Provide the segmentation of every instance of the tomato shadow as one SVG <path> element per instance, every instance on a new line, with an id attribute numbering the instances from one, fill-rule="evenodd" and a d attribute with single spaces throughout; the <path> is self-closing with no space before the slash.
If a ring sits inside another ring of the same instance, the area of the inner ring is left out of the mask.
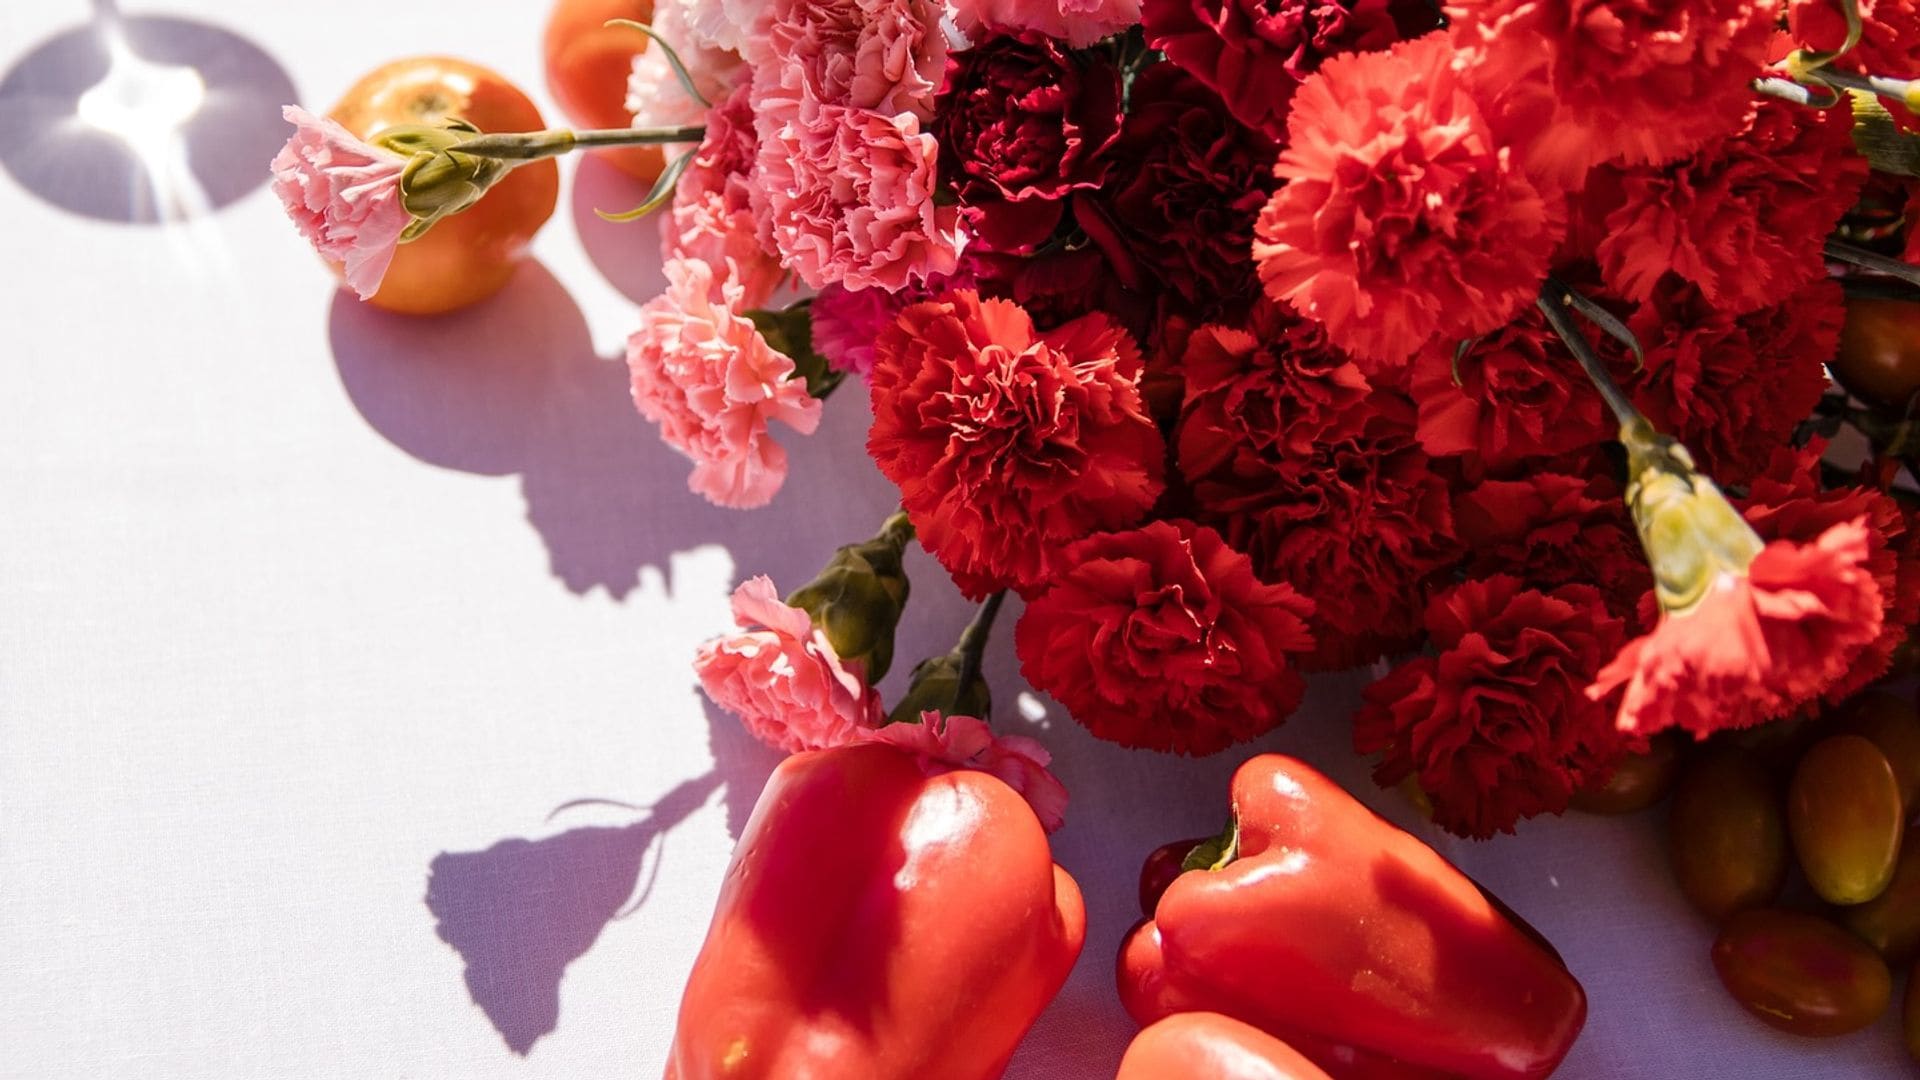
<path id="1" fill-rule="evenodd" d="M 737 838 L 765 781 L 782 756 L 756 742 L 735 719 L 710 709 L 710 744 L 714 765 L 707 773 L 682 781 L 644 807 L 598 799 L 577 799 L 561 805 L 548 820 L 583 804 L 626 806 L 641 815 L 627 825 L 578 827 L 537 839 L 507 837 L 480 851 L 442 852 L 429 864 L 425 902 L 439 937 L 464 959 L 464 980 L 471 997 L 513 1053 L 525 1057 L 539 1039 L 557 1029 L 560 1017 L 560 987 L 568 967 L 587 953 L 614 922 L 643 910 L 666 860 L 668 835 L 719 794 L 725 803 L 729 833 Z"/>
<path id="2" fill-rule="evenodd" d="M 545 542 L 552 575 L 576 595 L 599 589 L 621 601 L 637 586 L 642 567 L 654 566 L 670 582 L 672 554 L 710 543 L 727 548 L 742 573 L 769 573 L 787 589 L 810 577 L 839 544 L 870 534 L 898 496 L 867 460 L 863 448 L 867 416 L 858 386 L 844 386 L 813 437 L 782 434 L 793 469 L 786 487 L 769 506 L 755 511 L 719 509 L 686 489 L 689 466 L 633 408 L 624 361 L 596 354 L 585 317 L 562 285 L 543 266 L 529 261 L 499 295 L 456 314 L 427 318 L 398 316 L 364 305 L 343 290 L 329 313 L 331 343 L 340 379 L 351 402 L 374 430 L 411 457 L 433 466 L 483 476 L 519 476 L 528 522 Z"/>
<path id="3" fill-rule="evenodd" d="M 169 16 L 121 16 L 112 0 L 94 0 L 94 18 L 34 46 L 0 78 L 0 166 L 34 196 L 65 211 L 95 219 L 134 224 L 156 224 L 198 217 L 233 203 L 267 181 L 267 163 L 291 132 L 279 114 L 282 105 L 299 99 L 290 77 L 276 60 L 251 41 L 210 23 Z"/>
<path id="4" fill-rule="evenodd" d="M 618 292 L 637 303 L 644 303 L 660 294 L 668 286 L 662 270 L 660 213 L 636 221 L 618 222 L 605 220 L 596 211 L 622 213 L 646 201 L 650 188 L 591 153 L 581 157 L 574 173 L 571 196 L 571 212 L 575 230 L 590 261 Z"/>

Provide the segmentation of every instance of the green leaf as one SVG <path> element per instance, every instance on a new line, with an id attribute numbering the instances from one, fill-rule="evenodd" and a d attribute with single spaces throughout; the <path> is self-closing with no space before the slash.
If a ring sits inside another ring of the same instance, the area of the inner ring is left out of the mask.
<path id="1" fill-rule="evenodd" d="M 703 108 L 711 108 L 712 104 L 698 89 L 689 71 L 674 48 L 650 26 L 633 20 L 616 19 L 608 21 L 607 26 L 622 26 L 640 31 L 653 41 L 662 51 L 685 92 Z"/>
<path id="2" fill-rule="evenodd" d="M 595 209 L 596 215 L 609 222 L 628 222 L 640 219 L 658 209 L 672 199 L 678 181 L 689 166 L 698 150 L 689 150 L 673 161 L 660 175 L 646 200 L 640 205 L 629 211 L 612 213 Z"/>

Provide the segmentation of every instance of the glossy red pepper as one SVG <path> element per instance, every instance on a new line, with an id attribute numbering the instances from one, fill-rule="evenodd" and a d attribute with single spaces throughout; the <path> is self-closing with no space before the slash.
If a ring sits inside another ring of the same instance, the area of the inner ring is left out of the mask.
<path id="1" fill-rule="evenodd" d="M 1134 1038 L 1114 1080 L 1329 1080 L 1328 1075 L 1288 1045 L 1259 1029 L 1217 1013 L 1198 1012 L 1177 1014 L 1147 1027 Z"/>
<path id="2" fill-rule="evenodd" d="M 1084 942 L 1085 920 L 1081 894 L 1069 874 L 1053 863 L 1045 834 L 1023 797 L 987 773 L 967 770 L 928 775 L 918 758 L 891 746 L 867 744 L 795 755 L 776 768 L 738 844 L 707 936 L 683 996 L 666 1074 L 667 1080 L 892 1080 L 990 1080 L 1001 1075 L 1017 1044 L 1064 982 Z"/>
<path id="3" fill-rule="evenodd" d="M 1128 936 L 1119 961 L 1120 992 L 1129 1012 L 1144 1025 L 1177 1011 L 1211 1010 L 1234 1016 L 1287 1041 L 1339 1080 L 1367 1077 L 1463 1077 L 1472 1080 L 1536 1080 L 1550 1074 L 1567 1054 L 1585 1021 L 1586 999 L 1581 986 L 1556 959 L 1505 918 L 1472 881 L 1417 839 L 1386 822 L 1317 771 L 1289 757 L 1263 754 L 1241 766 L 1231 784 L 1231 802 L 1237 836 L 1212 868 L 1187 872 L 1168 885 L 1151 919 Z"/>

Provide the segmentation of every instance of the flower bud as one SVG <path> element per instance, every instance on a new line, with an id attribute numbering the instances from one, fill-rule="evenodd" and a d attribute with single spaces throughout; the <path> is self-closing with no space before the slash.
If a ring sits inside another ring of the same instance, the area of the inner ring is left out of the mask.
<path id="1" fill-rule="evenodd" d="M 402 236 L 402 243 L 419 237 L 442 218 L 469 208 L 513 169 L 514 161 L 459 152 L 460 145 L 482 135 L 478 128 L 463 120 L 453 119 L 442 126 L 404 125 L 382 131 L 371 140 L 374 145 L 409 158 L 401 178 L 402 205 L 414 219 Z"/>
<path id="2" fill-rule="evenodd" d="M 891 666 L 896 628 L 908 598 L 909 586 L 902 562 L 904 547 L 913 534 L 903 514 L 895 514 L 872 540 L 840 547 L 821 573 L 787 598 L 787 605 L 806 611 L 816 627 L 824 633 L 843 662 L 862 664 L 869 685 L 881 679 Z"/>
<path id="3" fill-rule="evenodd" d="M 1673 438 L 1658 433 L 1643 419 L 1623 428 L 1621 438 L 1629 453 L 1629 482 L 1625 496 L 1655 580 L 1655 591 L 1663 612 L 1672 615 L 1686 614 L 1697 606 L 1724 575 L 1743 576 L 1765 544 L 1709 478 L 1696 471 L 1689 452 Z"/>
<path id="4" fill-rule="evenodd" d="M 984 718 L 991 715 L 991 697 L 987 682 L 976 666 L 971 680 L 962 688 L 961 679 L 967 665 L 963 649 L 924 660 L 914 668 L 907 692 L 889 713 L 888 723 L 918 723 L 925 712 L 936 711 L 951 715 L 961 715 Z"/>

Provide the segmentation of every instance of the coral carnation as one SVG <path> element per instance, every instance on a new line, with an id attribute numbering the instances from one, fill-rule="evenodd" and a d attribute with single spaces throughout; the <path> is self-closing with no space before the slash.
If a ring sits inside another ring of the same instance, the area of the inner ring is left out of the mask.
<path id="1" fill-rule="evenodd" d="M 1742 574 L 1720 573 L 1703 597 L 1685 612 L 1664 614 L 1653 632 L 1631 640 L 1599 674 L 1588 695 L 1598 701 L 1625 686 L 1616 724 L 1623 731 L 1648 736 L 1676 726 L 1703 738 L 1718 730 L 1744 728 L 1791 714 L 1826 693 L 1881 634 L 1884 603 L 1870 567 L 1870 535 L 1863 521 L 1834 525 L 1809 543 L 1769 542 Z"/>
<path id="2" fill-rule="evenodd" d="M 1305 685 L 1290 660 L 1313 647 L 1306 621 L 1314 606 L 1288 586 L 1260 583 L 1247 557 L 1231 549 L 1212 528 L 1162 520 L 1129 532 L 1096 535 L 1069 548 L 1063 569 L 1046 590 L 1030 603 L 1015 633 L 1023 674 L 1034 686 L 1054 696 L 1094 735 L 1123 745 L 1205 755 L 1261 735 L 1279 724 L 1298 704 Z"/>
<path id="3" fill-rule="evenodd" d="M 759 14 L 753 32 L 742 40 L 742 51 L 753 68 L 758 100 L 774 96 L 773 83 L 782 87 L 779 96 L 797 98 L 804 95 L 824 104 L 872 111 L 887 116 L 908 112 L 924 122 L 931 114 L 934 94 L 939 88 L 946 64 L 946 39 L 939 26 L 940 7 L 925 0 L 769 0 Z"/>
<path id="4" fill-rule="evenodd" d="M 1069 793 L 1048 768 L 1052 756 L 1039 741 L 1020 735 L 995 735 L 982 719 L 962 715 L 944 716 L 936 711 L 927 711 L 915 722 L 892 723 L 856 733 L 860 741 L 883 742 L 917 754 L 929 774 L 964 768 L 980 770 L 998 778 L 1024 797 L 1047 833 L 1062 828 Z"/>
<path id="5" fill-rule="evenodd" d="M 630 337 L 627 354 L 633 400 L 641 413 L 660 425 L 662 438 L 696 463 L 688 487 L 719 505 L 744 508 L 765 505 L 783 483 L 787 468 L 785 450 L 770 437 L 769 424 L 776 419 L 807 435 L 818 427 L 822 404 L 809 395 L 790 358 L 772 348 L 751 321 L 738 313 L 739 284 L 717 284 L 712 268 L 698 261 L 678 260 L 666 265 L 669 288 L 641 309 L 641 328 Z"/>
<path id="6" fill-rule="evenodd" d="M 1436 653 L 1409 660 L 1366 689 L 1364 705 L 1355 717 L 1354 742 L 1358 752 L 1385 754 L 1374 775 L 1384 787 L 1411 776 L 1432 801 L 1435 821 L 1448 830 L 1477 839 L 1512 830 L 1518 819 L 1565 810 L 1574 791 L 1606 776 L 1628 748 L 1605 705 L 1586 696 L 1585 689 L 1625 638 L 1622 621 L 1608 613 L 1596 588 L 1571 584 L 1547 592 L 1526 588 L 1518 578 L 1503 574 L 1467 582 L 1433 598 L 1424 619 Z"/>
<path id="7" fill-rule="evenodd" d="M 1454 0 L 1446 5 L 1453 36 L 1467 56 L 1463 66 L 1489 93 L 1537 85 L 1555 105 L 1552 121 L 1538 126 L 1533 136 L 1550 145 L 1544 156 L 1562 159 L 1562 167 L 1574 177 L 1591 165 L 1618 158 L 1630 164 L 1668 162 L 1739 126 L 1751 99 L 1750 81 L 1762 72 L 1779 7 L 1775 0 Z"/>
<path id="8" fill-rule="evenodd" d="M 1605 218 L 1596 255 L 1610 290 L 1634 302 L 1650 299 L 1659 285 L 1690 284 L 1710 304 L 1730 316 L 1761 308 L 1824 276 L 1823 242 L 1858 196 L 1868 174 L 1867 163 L 1852 147 L 1850 114 L 1842 110 L 1815 110 L 1770 99 L 1755 106 L 1745 127 L 1736 134 L 1710 142 L 1688 158 L 1666 166 L 1626 169 L 1603 185 L 1619 199 Z"/>
<path id="9" fill-rule="evenodd" d="M 1028 591 L 1053 578 L 1062 547 L 1097 530 L 1129 527 L 1143 516 L 1162 488 L 1164 446 L 1138 394 L 1142 359 L 1129 336 L 1102 315 L 1089 315 L 1042 334 L 1019 306 L 962 290 L 941 301 L 909 306 L 879 340 L 871 379 L 874 419 L 867 446 L 878 467 L 902 489 L 902 501 L 925 547 L 950 571 L 964 592 L 976 598 L 1006 586 Z"/>
<path id="10" fill-rule="evenodd" d="M 1240 122 L 1278 137 L 1284 132 L 1286 114 L 1297 85 L 1336 53 L 1384 49 L 1395 41 L 1425 33 L 1439 25 L 1435 6 L 1423 0 L 1143 0 L 1142 19 L 1149 44 L 1214 89 Z"/>
<path id="11" fill-rule="evenodd" d="M 1288 144 L 1275 171 L 1285 182 L 1260 216 L 1254 252 L 1267 294 L 1326 326 L 1329 338 L 1371 371 L 1397 365 L 1433 338 L 1454 339 L 1495 330 L 1533 301 L 1565 226 L 1564 196 L 1536 185 L 1493 129 L 1453 66 L 1454 50 L 1445 35 L 1427 35 L 1380 53 L 1337 56 L 1300 87 L 1288 125 Z"/>
<path id="12" fill-rule="evenodd" d="M 711 640 L 700 648 L 693 665 L 704 690 L 715 703 L 737 715 L 752 734 L 770 745 L 792 752 L 833 747 L 854 741 L 884 719 L 878 695 L 869 688 L 858 669 L 842 663 L 825 634 L 814 626 L 806 613 L 781 602 L 771 580 L 763 574 L 741 584 L 732 596 L 733 613 L 740 630 Z"/>

